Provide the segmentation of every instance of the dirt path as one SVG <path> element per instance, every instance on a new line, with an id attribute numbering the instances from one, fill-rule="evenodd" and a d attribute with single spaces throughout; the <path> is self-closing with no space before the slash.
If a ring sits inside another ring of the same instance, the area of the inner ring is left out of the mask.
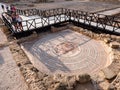
<path id="1" fill-rule="evenodd" d="M 120 13 L 120 8 L 116 8 L 116 9 L 109 10 L 97 13 L 99 14 L 110 15 L 114 15 Z"/>
<path id="2" fill-rule="evenodd" d="M 36 8 L 41 9 L 45 9 L 60 8 L 65 8 L 78 10 L 90 12 L 96 12 L 104 10 L 118 7 L 119 5 L 107 3 L 101 2 L 90 1 L 88 0 L 80 1 L 76 0 L 76 1 L 63 2 L 59 2 L 58 4 L 58 2 L 52 3 L 36 4 L 36 6 L 35 4 Z"/>
<path id="3" fill-rule="evenodd" d="M 0 90 L 27 90 L 27 86 L 23 79 L 22 78 L 20 74 L 19 68 L 17 66 L 14 60 L 13 59 L 12 55 L 9 49 L 9 47 L 0 47 Z M 0 29 L 0 36 L 1 40 L 0 38 L 0 43 L 6 42 L 7 40 L 5 36 Z"/>

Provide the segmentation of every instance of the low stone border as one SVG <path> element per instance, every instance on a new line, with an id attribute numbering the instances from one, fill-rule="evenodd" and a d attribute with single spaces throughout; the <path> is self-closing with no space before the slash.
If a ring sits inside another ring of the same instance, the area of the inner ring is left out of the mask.
<path id="1" fill-rule="evenodd" d="M 67 26 L 61 27 L 60 28 L 54 27 L 52 25 L 51 30 L 51 32 L 54 32 L 52 33 L 60 31 L 67 29 L 69 28 Z"/>

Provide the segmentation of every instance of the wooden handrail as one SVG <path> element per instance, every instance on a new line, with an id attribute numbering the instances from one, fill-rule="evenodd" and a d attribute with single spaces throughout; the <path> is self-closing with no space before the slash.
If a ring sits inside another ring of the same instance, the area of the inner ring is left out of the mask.
<path id="1" fill-rule="evenodd" d="M 46 26 L 47 23 L 47 25 L 51 25 L 51 23 L 49 22 L 53 21 L 49 19 L 52 17 L 54 17 L 54 18 L 53 22 L 54 21 L 53 25 L 54 24 L 65 21 L 74 21 L 80 23 L 81 23 L 80 20 L 83 20 L 83 23 L 86 24 L 86 22 L 89 26 L 93 25 L 90 23 L 94 23 L 92 22 L 96 23 L 96 27 L 100 27 L 101 24 L 101 28 L 106 29 L 106 26 L 110 26 L 113 27 L 112 33 L 113 31 L 114 33 L 114 31 L 119 29 L 120 27 L 120 21 L 116 21 L 114 17 L 112 16 L 105 15 L 101 14 L 91 13 L 77 10 L 67 9 L 61 8 L 57 8 L 57 9 L 41 10 L 35 9 L 31 9 L 21 10 L 17 9 L 17 13 L 25 15 L 30 13 L 31 11 L 31 15 L 40 15 L 40 17 L 38 18 L 26 20 L 21 21 L 26 23 L 27 24 L 23 26 L 23 27 L 27 26 L 27 30 L 30 30 L 32 26 L 34 29 L 39 28 L 41 28 L 41 26 L 39 27 L 37 27 L 36 23 L 37 24 L 42 24 L 42 27 Z M 7 24 L 11 24 L 12 26 L 12 24 L 7 22 L 7 19 L 4 18 L 4 15 L 2 15 L 5 20 L 6 25 Z M 42 20 L 41 21 L 40 23 L 39 21 L 39 23 L 35 21 L 38 19 Z M 64 16 L 62 19 L 61 16 L 64 15 Z M 28 13 L 25 12 L 28 11 Z M 9 25 L 8 25 L 9 27 L 11 26 Z M 17 33 L 19 33 L 18 31 Z M 65 20 L 62 20 L 63 19 Z"/>

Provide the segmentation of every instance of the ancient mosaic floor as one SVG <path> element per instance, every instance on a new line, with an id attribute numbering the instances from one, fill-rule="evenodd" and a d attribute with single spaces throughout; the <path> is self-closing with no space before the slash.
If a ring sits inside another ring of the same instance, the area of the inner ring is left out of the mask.
<path id="1" fill-rule="evenodd" d="M 33 64 L 41 71 L 48 73 L 86 73 L 92 74 L 93 73 L 100 70 L 100 69 L 104 68 L 104 67 L 109 59 L 108 55 L 103 45 L 98 42 L 88 37 L 73 31 L 69 30 L 66 30 L 55 33 L 49 34 L 44 36 L 38 40 L 35 40 L 31 42 L 27 42 L 23 44 L 22 43 L 22 47 L 25 51 Z"/>

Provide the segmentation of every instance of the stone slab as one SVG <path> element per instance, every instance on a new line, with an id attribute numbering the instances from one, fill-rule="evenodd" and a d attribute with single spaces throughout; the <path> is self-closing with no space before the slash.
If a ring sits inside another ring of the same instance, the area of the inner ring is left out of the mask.
<path id="1" fill-rule="evenodd" d="M 102 70 L 104 72 L 106 79 L 111 79 L 115 77 L 116 75 L 111 69 L 107 68 L 106 68 Z"/>

